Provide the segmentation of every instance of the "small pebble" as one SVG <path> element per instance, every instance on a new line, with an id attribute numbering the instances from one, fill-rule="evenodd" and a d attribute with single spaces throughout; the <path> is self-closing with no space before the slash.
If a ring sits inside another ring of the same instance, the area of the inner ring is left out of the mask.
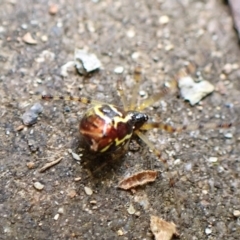
<path id="1" fill-rule="evenodd" d="M 233 138 L 233 134 L 231 133 L 228 133 L 224 134 L 224 137 L 228 139 L 229 139 Z"/>
<path id="2" fill-rule="evenodd" d="M 84 187 L 84 190 L 86 194 L 90 196 L 90 195 L 94 194 L 93 193 L 92 189 L 88 187 Z"/>
<path id="3" fill-rule="evenodd" d="M 120 228 L 117 232 L 118 237 L 119 236 L 123 236 L 124 234 L 124 233 Z"/>
<path id="4" fill-rule="evenodd" d="M 132 29 L 128 30 L 126 33 L 127 37 L 132 38 L 135 36 L 135 31 Z"/>
<path id="5" fill-rule="evenodd" d="M 31 20 L 30 22 L 32 26 L 38 26 L 39 24 L 40 23 L 36 20 Z"/>
<path id="6" fill-rule="evenodd" d="M 174 49 L 174 45 L 173 44 L 169 44 L 165 46 L 165 49 L 167 52 L 173 50 Z"/>
<path id="7" fill-rule="evenodd" d="M 38 190 L 42 190 L 44 187 L 44 185 L 39 182 L 34 182 L 34 185 L 33 183 L 34 188 Z"/>
<path id="8" fill-rule="evenodd" d="M 38 114 L 35 113 L 29 110 L 23 114 L 22 117 L 22 118 L 24 125 L 28 125 L 27 126 L 35 124 L 37 122 Z"/>
<path id="9" fill-rule="evenodd" d="M 146 91 L 142 90 L 141 91 L 140 89 L 139 94 L 141 97 L 141 98 L 145 99 L 148 98 L 148 95 Z"/>
<path id="10" fill-rule="evenodd" d="M 120 74 L 123 73 L 124 69 L 124 68 L 125 67 L 119 66 L 115 68 L 114 71 L 116 74 Z"/>
<path id="11" fill-rule="evenodd" d="M 239 69 L 239 67 L 238 63 L 233 63 L 232 65 L 232 69 L 235 70 Z"/>
<path id="12" fill-rule="evenodd" d="M 6 31 L 6 29 L 2 26 L 0 26 L 0 33 L 2 33 Z"/>
<path id="13" fill-rule="evenodd" d="M 60 214 L 56 214 L 53 219 L 56 221 L 59 219 Z"/>
<path id="14" fill-rule="evenodd" d="M 227 76 L 223 73 L 220 74 L 220 79 L 222 80 L 226 80 L 227 78 Z"/>
<path id="15" fill-rule="evenodd" d="M 88 21 L 86 22 L 86 26 L 87 30 L 91 33 L 93 33 L 97 30 L 96 29 L 94 25 L 94 22 L 90 21 Z"/>
<path id="16" fill-rule="evenodd" d="M 58 210 L 59 215 L 60 214 L 63 214 L 64 212 L 64 208 L 60 207 Z"/>
<path id="17" fill-rule="evenodd" d="M 170 19 L 169 18 L 167 15 L 164 15 L 159 18 L 159 23 L 162 25 L 164 25 L 168 23 Z"/>
<path id="18" fill-rule="evenodd" d="M 16 127 L 15 131 L 16 129 L 16 131 L 20 131 L 24 129 L 25 126 L 23 125 L 18 125 L 20 126 Z"/>
<path id="19" fill-rule="evenodd" d="M 51 4 L 49 7 L 49 14 L 54 15 L 58 12 L 58 6 L 55 4 Z"/>
<path id="20" fill-rule="evenodd" d="M 29 162 L 28 161 L 27 166 L 29 169 L 33 169 L 35 167 L 35 163 L 33 162 Z"/>
<path id="21" fill-rule="evenodd" d="M 192 167 L 192 163 L 190 162 L 186 164 L 185 165 L 185 170 L 187 171 L 191 171 L 193 166 Z"/>
<path id="22" fill-rule="evenodd" d="M 34 40 L 32 36 L 29 32 L 25 34 L 22 38 L 23 41 L 28 44 L 33 45 L 37 44 L 37 41 L 35 39 Z"/>
<path id="23" fill-rule="evenodd" d="M 141 54 L 139 53 L 141 52 L 134 52 L 133 54 L 132 52 L 131 58 L 135 60 L 139 58 Z"/>
<path id="24" fill-rule="evenodd" d="M 139 217 L 141 214 L 140 210 L 139 212 L 138 210 L 136 213 L 135 211 L 135 216 Z"/>
<path id="25" fill-rule="evenodd" d="M 218 158 L 216 157 L 210 157 L 208 160 L 208 162 L 212 163 L 216 163 L 218 160 Z"/>
<path id="26" fill-rule="evenodd" d="M 203 29 L 199 29 L 196 34 L 195 36 L 197 37 L 197 38 L 202 36 L 205 32 L 205 30 Z"/>
<path id="27" fill-rule="evenodd" d="M 71 112 L 71 108 L 69 106 L 65 106 L 64 109 L 64 111 L 68 113 Z"/>
<path id="28" fill-rule="evenodd" d="M 240 217 L 238 218 L 237 219 L 236 223 L 239 227 L 240 225 Z"/>
<path id="29" fill-rule="evenodd" d="M 133 205 L 131 203 L 127 210 L 127 212 L 131 215 L 135 213 L 136 211 Z"/>
<path id="30" fill-rule="evenodd" d="M 234 210 L 233 213 L 234 216 L 236 217 L 240 217 L 240 210 Z"/>
<path id="31" fill-rule="evenodd" d="M 180 165 L 182 163 L 181 159 L 177 159 L 174 161 L 174 165 Z"/>
<path id="32" fill-rule="evenodd" d="M 232 72 L 233 68 L 232 69 L 232 64 L 228 63 L 226 64 L 225 64 L 222 71 L 226 74 L 228 75 L 229 74 Z"/>
<path id="33" fill-rule="evenodd" d="M 47 42 L 48 40 L 48 36 L 46 35 L 42 35 L 41 38 L 42 43 L 43 42 Z"/>
<path id="34" fill-rule="evenodd" d="M 212 231 L 210 228 L 206 228 L 205 231 L 206 234 L 209 235 L 213 232 Z"/>
<path id="35" fill-rule="evenodd" d="M 36 123 L 37 119 L 39 114 L 42 113 L 43 109 L 43 107 L 40 103 L 36 103 L 22 115 L 22 118 L 24 125 L 34 125 L 32 124 Z"/>
<path id="36" fill-rule="evenodd" d="M 67 195 L 71 198 L 74 198 L 77 194 L 75 190 L 73 189 L 71 189 L 68 193 Z"/>
<path id="37" fill-rule="evenodd" d="M 78 177 L 74 178 L 74 181 L 76 182 L 81 180 L 81 177 Z"/>
<path id="38" fill-rule="evenodd" d="M 21 27 L 22 29 L 26 30 L 28 27 L 28 25 L 26 24 L 22 24 Z"/>
<path id="39" fill-rule="evenodd" d="M 43 107 L 40 103 L 36 103 L 30 108 L 30 112 L 31 111 L 36 114 L 38 114 L 42 113 L 43 109 Z"/>
<path id="40" fill-rule="evenodd" d="M 100 61 L 95 54 L 91 53 L 88 53 L 86 50 L 82 49 L 76 49 L 75 52 L 74 56 L 75 60 L 75 65 L 79 73 L 83 75 L 87 73 L 89 73 L 99 69 L 103 66 L 102 65 Z"/>
<path id="41" fill-rule="evenodd" d="M 202 190 L 202 192 L 204 195 L 208 194 L 208 191 L 206 190 Z"/>

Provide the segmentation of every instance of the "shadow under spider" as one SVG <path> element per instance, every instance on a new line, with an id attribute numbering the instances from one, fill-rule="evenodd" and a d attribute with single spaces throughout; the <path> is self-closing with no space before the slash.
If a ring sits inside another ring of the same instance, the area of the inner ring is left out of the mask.
<path id="1" fill-rule="evenodd" d="M 124 164 L 124 160 L 126 151 L 124 148 L 121 148 L 116 151 L 108 153 L 99 153 L 93 152 L 89 150 L 89 146 L 85 143 L 83 139 L 80 139 L 76 151 L 81 157 L 81 165 L 84 171 L 87 172 L 87 176 L 83 177 L 83 179 L 95 179 L 98 181 L 109 179 L 111 179 L 116 172 L 116 171 L 120 169 L 121 165 Z"/>

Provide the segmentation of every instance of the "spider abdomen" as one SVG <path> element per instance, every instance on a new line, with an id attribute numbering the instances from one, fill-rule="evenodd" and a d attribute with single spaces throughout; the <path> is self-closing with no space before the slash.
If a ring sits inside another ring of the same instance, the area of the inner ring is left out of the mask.
<path id="1" fill-rule="evenodd" d="M 102 104 L 104 105 L 97 105 L 89 109 L 85 114 L 80 122 L 79 130 L 84 139 L 87 143 L 92 151 L 99 152 L 109 152 L 114 151 L 123 146 L 127 144 L 131 137 L 133 133 L 134 126 L 132 123 L 132 119 L 131 115 L 127 114 L 122 110 L 112 105 Z"/>

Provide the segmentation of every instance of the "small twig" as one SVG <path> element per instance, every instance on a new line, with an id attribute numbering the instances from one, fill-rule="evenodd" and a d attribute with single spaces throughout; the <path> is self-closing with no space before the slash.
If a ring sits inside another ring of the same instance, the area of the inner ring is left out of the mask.
<path id="1" fill-rule="evenodd" d="M 48 163 L 43 166 L 39 171 L 41 173 L 42 173 L 51 167 L 57 164 L 61 161 L 63 157 L 61 157 L 56 160 Z"/>

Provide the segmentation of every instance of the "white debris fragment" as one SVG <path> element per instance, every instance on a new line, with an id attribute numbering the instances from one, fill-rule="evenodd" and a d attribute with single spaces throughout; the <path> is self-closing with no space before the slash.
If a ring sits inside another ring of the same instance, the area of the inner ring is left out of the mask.
<path id="1" fill-rule="evenodd" d="M 130 206 L 127 208 L 127 212 L 131 215 L 135 213 L 136 211 L 133 205 L 131 203 Z"/>
<path id="2" fill-rule="evenodd" d="M 170 43 L 166 45 L 165 48 L 165 49 L 167 52 L 173 50 L 174 49 L 174 45 Z"/>
<path id="3" fill-rule="evenodd" d="M 231 133 L 225 133 L 224 136 L 225 138 L 229 139 L 233 138 L 233 134 Z"/>
<path id="4" fill-rule="evenodd" d="M 33 183 L 34 188 L 38 190 L 42 190 L 44 187 L 44 185 L 39 182 L 34 182 L 34 185 Z"/>
<path id="5" fill-rule="evenodd" d="M 82 154 L 79 154 L 79 155 L 75 153 L 70 149 L 68 151 L 76 161 L 80 161 L 81 159 Z"/>
<path id="6" fill-rule="evenodd" d="M 64 210 L 61 206 L 58 210 L 59 215 L 60 214 L 63 214 L 64 212 Z"/>
<path id="7" fill-rule="evenodd" d="M 208 162 L 212 163 L 216 163 L 218 160 L 218 158 L 216 157 L 209 157 Z"/>
<path id="8" fill-rule="evenodd" d="M 129 29 L 126 33 L 127 37 L 130 38 L 131 38 L 135 37 L 135 33 L 136 34 L 134 30 L 133 29 Z"/>
<path id="9" fill-rule="evenodd" d="M 121 229 L 120 228 L 117 232 L 118 236 L 123 236 L 124 234 L 123 230 Z"/>
<path id="10" fill-rule="evenodd" d="M 164 25 L 168 23 L 170 19 L 169 18 L 167 15 L 164 15 L 159 18 L 159 23 L 162 25 Z"/>
<path id="11" fill-rule="evenodd" d="M 234 210 L 233 213 L 234 216 L 236 217 L 240 217 L 240 210 Z"/>
<path id="12" fill-rule="evenodd" d="M 56 221 L 59 219 L 60 214 L 59 213 L 55 215 L 53 219 Z"/>
<path id="13" fill-rule="evenodd" d="M 82 49 L 75 49 L 74 60 L 75 58 L 75 65 L 79 73 L 83 75 L 91 72 L 97 70 L 102 67 L 102 65 L 100 61 L 95 54 L 91 53 L 88 53 L 86 50 Z"/>
<path id="14" fill-rule="evenodd" d="M 205 231 L 206 234 L 209 235 L 212 233 L 212 232 L 211 228 L 206 228 Z"/>
<path id="15" fill-rule="evenodd" d="M 141 55 L 141 53 L 139 52 L 133 52 L 131 56 L 131 57 L 133 60 L 137 60 Z"/>
<path id="16" fill-rule="evenodd" d="M 124 67 L 120 66 L 117 66 L 114 70 L 115 73 L 118 74 L 122 74 L 124 70 Z"/>
<path id="17" fill-rule="evenodd" d="M 74 61 L 70 61 L 68 62 L 61 67 L 61 73 L 60 73 L 62 77 L 66 77 L 68 76 L 68 72 L 71 71 L 73 71 L 75 68 L 75 63 Z"/>
<path id="18" fill-rule="evenodd" d="M 206 96 L 214 91 L 214 86 L 209 82 L 205 80 L 199 82 L 195 82 L 190 76 L 186 76 L 181 78 L 178 80 L 178 86 L 180 89 L 181 96 L 186 100 L 188 100 L 192 106 L 199 102 L 200 100 Z"/>

